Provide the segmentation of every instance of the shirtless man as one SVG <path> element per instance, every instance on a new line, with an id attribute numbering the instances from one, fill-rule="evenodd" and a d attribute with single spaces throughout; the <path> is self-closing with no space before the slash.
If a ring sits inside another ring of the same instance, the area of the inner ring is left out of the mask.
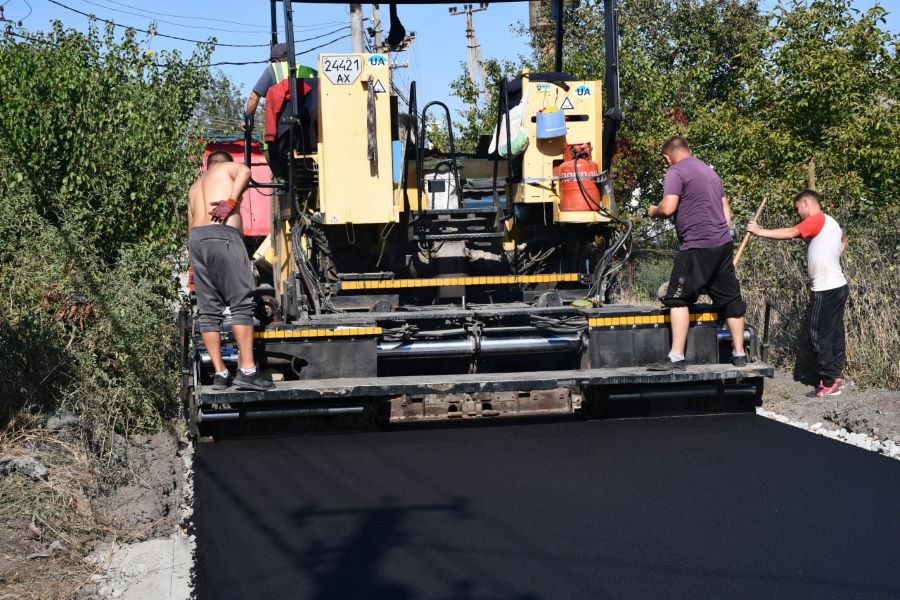
<path id="1" fill-rule="evenodd" d="M 232 329 L 239 351 L 239 368 L 232 382 L 240 389 L 263 391 L 273 387 L 271 380 L 256 368 L 253 353 L 253 296 L 255 282 L 242 239 L 242 222 L 239 210 L 240 200 L 250 181 L 250 168 L 234 162 L 230 154 L 219 151 L 210 154 L 207 160 L 207 171 L 190 187 L 188 213 L 188 246 L 191 265 L 193 270 L 199 315 L 198 324 L 203 342 L 211 358 L 215 371 L 213 389 L 225 389 L 231 385 L 232 377 L 222 361 L 220 331 L 225 306 L 231 307 Z"/>

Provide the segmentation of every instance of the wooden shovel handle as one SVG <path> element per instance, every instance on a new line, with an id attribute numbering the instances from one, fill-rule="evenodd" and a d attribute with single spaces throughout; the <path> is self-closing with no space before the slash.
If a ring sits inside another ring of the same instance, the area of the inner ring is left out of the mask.
<path id="1" fill-rule="evenodd" d="M 733 265 L 736 267 L 742 254 L 744 251 L 748 243 L 750 235 L 748 230 L 744 235 L 743 239 L 733 260 Z M 766 192 L 754 216 L 753 221 L 758 221 L 767 201 L 769 194 Z"/>

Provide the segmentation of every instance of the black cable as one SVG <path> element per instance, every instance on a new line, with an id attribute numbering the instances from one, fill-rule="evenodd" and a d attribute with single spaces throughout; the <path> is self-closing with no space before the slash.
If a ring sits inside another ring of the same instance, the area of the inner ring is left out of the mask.
<path id="1" fill-rule="evenodd" d="M 599 213 L 604 214 L 621 225 L 625 226 L 626 230 L 604 254 L 594 270 L 594 282 L 589 291 L 589 295 L 593 295 L 597 290 L 598 284 L 605 292 L 605 283 L 606 279 L 626 264 L 632 249 L 632 243 L 629 243 L 625 256 L 617 265 L 609 266 L 613 258 L 626 242 L 631 242 L 632 224 L 612 214 L 602 206 L 602 202 L 594 199 L 585 188 L 579 174 L 577 167 L 578 154 L 576 153 L 573 159 L 573 168 L 578 185 L 582 194 Z"/>
<path id="2" fill-rule="evenodd" d="M 262 44 L 232 44 L 204 41 L 158 33 L 143 29 L 131 26 L 122 25 L 111 20 L 102 18 L 79 10 L 66 5 L 56 0 L 46 0 L 51 3 L 83 16 L 121 28 L 130 29 L 158 37 L 199 44 L 210 45 L 221 47 L 250 48 L 266 48 L 270 47 L 270 43 Z"/>
<path id="3" fill-rule="evenodd" d="M 270 25 L 255 25 L 251 23 L 246 23 L 222 19 L 164 13 L 149 10 L 113 0 L 105 0 L 106 2 L 146 13 L 152 15 L 182 19 L 199 20 L 211 22 L 217 22 L 236 25 L 241 25 L 262 30 L 263 33 L 270 31 Z M 313 26 L 295 26 L 295 29 L 304 29 L 311 30 L 325 28 L 323 27 L 341 23 L 341 21 L 332 21 Z M 203 28 L 205 27 L 197 26 Z"/>
<path id="4" fill-rule="evenodd" d="M 247 33 L 260 35 L 267 33 L 264 31 L 238 30 L 220 28 L 202 25 L 186 24 L 169 21 L 152 16 L 128 11 L 107 6 L 88 0 L 82 0 L 84 3 L 116 12 L 151 20 L 156 22 L 179 27 L 195 29 L 204 29 L 229 33 Z"/>
<path id="5" fill-rule="evenodd" d="M 206 64 L 197 66 L 203 68 L 226 65 L 235 66 L 240 66 L 256 64 L 268 64 L 270 60 L 259 60 L 257 61 L 252 61 L 236 62 L 224 61 Z M 336 38 L 317 46 L 296 53 L 295 56 L 298 56 L 309 53 L 332 44 L 338 41 L 351 37 L 349 34 Z M 166 68 L 167 64 L 158 63 L 153 66 Z"/>
<path id="6" fill-rule="evenodd" d="M 5 35 L 12 36 L 34 42 L 46 42 L 46 40 L 39 38 L 35 38 L 30 36 L 17 33 L 8 28 L 7 30 L 2 33 Z M 59 44 L 53 44 L 54 47 L 59 47 Z"/>

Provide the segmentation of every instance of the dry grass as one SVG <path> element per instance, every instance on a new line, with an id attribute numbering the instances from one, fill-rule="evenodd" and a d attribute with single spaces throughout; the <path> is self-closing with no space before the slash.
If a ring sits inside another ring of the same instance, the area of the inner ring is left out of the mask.
<path id="1" fill-rule="evenodd" d="M 100 469 L 96 458 L 76 439 L 58 439 L 40 428 L 0 433 L 0 455 L 32 455 L 51 470 L 47 481 L 34 481 L 18 473 L 0 479 L 0 520 L 4 525 L 0 538 L 4 555 L 0 572 L 0 587 L 17 598 L 70 598 L 87 582 L 95 567 L 83 561 L 95 540 L 115 535 L 115 530 L 95 512 L 92 501 L 101 492 Z M 55 553 L 48 552 L 49 545 L 58 540 L 63 548 Z M 48 557 L 28 558 L 33 554 L 52 554 Z"/>
<path id="2" fill-rule="evenodd" d="M 894 250 L 871 240 L 853 239 L 848 246 L 844 261 L 844 269 L 850 285 L 850 294 L 845 311 L 847 350 L 846 376 L 862 387 L 900 389 L 900 363 L 895 355 L 900 343 L 900 312 L 897 307 L 900 274 Z M 772 317 L 772 353 L 769 358 L 779 367 L 802 373 L 816 371 L 808 330 L 808 302 L 805 245 L 800 243 L 755 241 L 739 268 L 745 297 L 748 303 L 748 321 L 762 324 L 766 300 L 772 301 L 777 308 Z"/>

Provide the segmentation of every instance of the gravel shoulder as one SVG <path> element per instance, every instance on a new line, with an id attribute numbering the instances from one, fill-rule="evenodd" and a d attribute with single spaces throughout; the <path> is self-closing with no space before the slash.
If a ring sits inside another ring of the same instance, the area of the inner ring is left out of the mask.
<path id="1" fill-rule="evenodd" d="M 831 429 L 844 429 L 851 433 L 864 434 L 878 440 L 891 440 L 900 444 L 900 390 L 860 389 L 850 382 L 845 385 L 841 395 L 822 398 L 807 397 L 812 387 L 795 380 L 790 373 L 776 372 L 775 378 L 766 381 L 762 408 L 798 422 L 811 424 L 822 423 L 823 427 Z"/>

